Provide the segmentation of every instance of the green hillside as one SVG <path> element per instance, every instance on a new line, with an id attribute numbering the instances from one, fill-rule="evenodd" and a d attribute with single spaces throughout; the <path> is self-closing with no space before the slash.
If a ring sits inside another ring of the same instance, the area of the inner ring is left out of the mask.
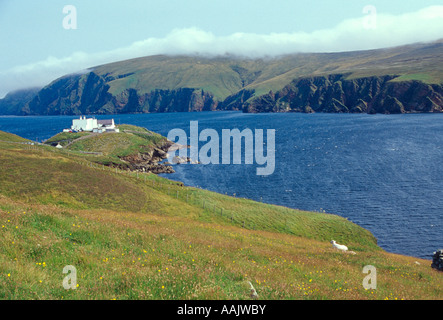
<path id="1" fill-rule="evenodd" d="M 253 284 L 260 299 L 439 299 L 443 296 L 441 274 L 430 267 L 430 261 L 387 253 L 376 245 L 376 240 L 370 232 L 336 215 L 295 210 L 233 197 L 186 186 L 151 174 L 130 172 L 99 165 L 93 159 L 100 156 L 46 146 L 34 146 L 0 141 L 0 295 L 0 299 L 53 299 L 57 300 L 86 299 L 221 299 L 238 300 L 251 299 L 248 281 Z M 361 271 L 366 264 L 377 267 L 377 290 L 366 290 L 361 286 L 364 275 Z M 67 264 L 77 268 L 77 285 L 75 290 L 67 290 L 62 287 L 63 269 Z M 355 254 L 337 252 L 328 242 L 333 239 L 347 245 Z"/>
<path id="2" fill-rule="evenodd" d="M 427 83 L 443 84 L 443 60 L 442 41 L 431 44 L 421 44 L 385 49 L 351 52 L 329 53 L 316 53 L 296 54 L 264 59 L 248 59 L 232 57 L 219 57 L 215 58 L 184 56 L 151 56 L 113 63 L 93 68 L 94 72 L 108 79 L 112 94 L 117 95 L 129 88 L 134 88 L 141 94 L 150 92 L 156 89 L 201 88 L 214 94 L 218 99 L 222 100 L 242 89 L 255 89 L 257 95 L 279 90 L 290 83 L 294 79 L 311 76 L 323 76 L 331 74 L 347 74 L 349 79 L 374 76 L 393 75 L 402 76 L 409 80 L 423 80 Z"/>
<path id="3" fill-rule="evenodd" d="M 173 90 L 183 88 L 198 88 L 212 93 L 218 98 L 222 99 L 237 92 L 242 87 L 240 75 L 231 68 L 232 61 L 229 59 L 211 59 L 182 56 L 184 57 L 152 56 L 152 57 L 137 59 L 105 65 L 94 69 L 97 74 L 109 79 L 110 91 L 113 95 L 117 95 L 129 88 L 134 88 L 141 94 L 148 93 L 157 89 L 164 89 Z"/>
<path id="4" fill-rule="evenodd" d="M 122 131 L 119 133 L 110 132 L 102 134 L 97 134 L 89 132 L 64 132 L 56 135 L 45 141 L 46 144 L 53 145 L 59 144 L 73 151 L 96 152 L 106 155 L 120 157 L 140 152 L 146 152 L 156 145 L 167 140 L 158 134 L 143 128 L 129 125 L 121 125 L 117 127 Z"/>

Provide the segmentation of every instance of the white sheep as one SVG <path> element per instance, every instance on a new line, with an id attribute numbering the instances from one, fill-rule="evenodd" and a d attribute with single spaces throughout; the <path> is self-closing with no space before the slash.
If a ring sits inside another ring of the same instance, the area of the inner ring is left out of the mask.
<path id="1" fill-rule="evenodd" d="M 331 242 L 334 248 L 335 248 L 342 251 L 348 251 L 348 247 L 344 245 L 337 244 L 336 241 L 332 240 Z"/>

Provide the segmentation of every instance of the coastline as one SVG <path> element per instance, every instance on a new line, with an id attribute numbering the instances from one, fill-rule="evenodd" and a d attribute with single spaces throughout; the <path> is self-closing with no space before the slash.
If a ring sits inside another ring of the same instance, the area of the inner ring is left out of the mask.
<path id="1" fill-rule="evenodd" d="M 199 119 L 215 128 L 230 128 L 250 124 L 265 128 L 272 126 L 278 129 L 277 136 L 279 155 L 277 171 L 268 183 L 271 187 L 277 183 L 281 188 L 264 188 L 262 179 L 255 179 L 248 166 L 215 166 L 205 167 L 205 173 L 199 171 L 203 166 L 183 172 L 183 180 L 176 173 L 168 178 L 182 181 L 190 185 L 247 198 L 292 208 L 303 208 L 309 211 L 320 211 L 320 208 L 347 218 L 361 226 L 373 231 L 379 240 L 379 244 L 388 251 L 428 259 L 433 252 L 443 245 L 437 244 L 440 212 L 435 212 L 440 206 L 441 200 L 432 196 L 438 194 L 438 181 L 417 188 L 417 183 L 431 175 L 438 176 L 432 162 L 419 160 L 424 151 L 431 158 L 438 156 L 439 148 L 431 148 L 434 143 L 427 138 L 427 144 L 420 143 L 422 136 L 429 136 L 428 132 L 438 130 L 435 124 L 441 118 L 440 114 L 377 115 L 281 114 L 266 114 L 248 115 L 237 112 L 207 112 L 190 114 L 122 115 L 121 122 L 144 126 L 165 135 L 170 128 L 184 123 L 183 130 L 193 120 Z M 3 119 L 0 123 L 4 129 L 10 123 L 13 132 L 35 137 L 60 123 L 63 128 L 72 117 L 29 117 L 25 119 Z M 403 164 L 414 163 L 414 172 L 421 172 L 421 176 L 413 177 L 401 185 Z M 358 154 L 356 171 L 351 167 L 342 165 L 354 159 L 348 157 L 344 163 L 340 155 L 343 150 Z M 425 200 L 413 190 L 428 190 L 434 209 L 430 211 Z M 281 132 L 293 132 L 291 141 L 281 141 Z M 418 149 L 406 149 L 399 143 L 407 139 L 409 147 L 417 144 Z M 242 180 L 243 188 L 235 183 L 234 177 L 250 177 Z M 340 135 L 340 141 L 332 140 L 339 132 L 349 132 L 353 135 Z M 363 134 L 354 139 L 356 123 Z M 285 150 L 288 146 L 296 148 L 285 157 Z M 282 167 L 290 159 L 294 160 L 292 167 Z M 388 164 L 394 169 L 387 172 L 381 171 Z M 371 186 L 372 181 L 381 181 L 380 187 Z M 411 195 L 408 200 L 400 196 L 405 192 Z M 407 128 L 415 127 L 415 133 L 413 137 Z M 337 185 L 338 177 L 347 183 Z M 25 121 L 26 131 L 18 123 Z M 376 162 L 380 158 L 387 158 L 383 163 Z M 401 229 L 407 224 L 412 227 L 407 230 Z M 292 192 L 277 192 L 277 190 L 292 190 Z M 363 176 L 364 172 L 370 173 L 371 177 Z M 376 149 L 370 149 L 374 140 Z M 388 184 L 392 186 L 389 190 L 384 190 Z M 398 215 L 398 211 L 411 213 Z M 378 228 L 380 220 L 386 222 Z M 317 159 L 315 164 L 308 158 Z M 376 176 L 371 173 L 384 173 Z M 341 148 L 335 149 L 335 144 Z"/>
<path id="2" fill-rule="evenodd" d="M 149 297 L 157 299 L 188 299 L 199 300 L 247 298 L 248 291 L 242 285 L 248 281 L 253 282 L 260 299 L 366 299 L 371 300 L 394 299 L 435 298 L 440 290 L 436 281 L 440 275 L 430 267 L 430 261 L 387 252 L 376 245 L 374 237 L 368 230 L 337 215 L 300 211 L 191 187 L 154 174 L 142 174 L 95 165 L 82 155 L 77 155 L 47 146 L 7 145 L 1 142 L 2 148 L 1 157 L 6 166 L 1 167 L 0 202 L 0 216 L 3 238 L 15 242 L 4 247 L 10 254 L 19 256 L 20 266 L 0 256 L 0 262 L 7 267 L 7 283 L 0 292 L 14 299 L 33 299 L 30 291 L 8 293 L 8 289 L 31 285 L 40 298 L 59 299 L 61 295 L 68 299 L 89 298 L 144 299 Z M 60 267 L 67 264 L 80 268 L 79 289 L 69 295 L 60 287 Z M 361 266 L 376 265 L 380 287 L 369 292 L 361 287 L 363 276 Z M 349 252 L 339 252 L 330 245 L 331 238 L 349 247 Z M 21 266 L 31 268 L 41 282 L 30 279 Z M 22 254 L 39 247 L 40 257 Z M 418 286 L 408 287 L 412 280 L 421 276 Z M 218 290 L 195 290 L 212 285 Z M 37 169 L 39 173 L 28 180 L 29 174 Z M 29 233 L 37 241 L 28 241 Z M 126 282 L 128 290 L 120 286 Z"/>

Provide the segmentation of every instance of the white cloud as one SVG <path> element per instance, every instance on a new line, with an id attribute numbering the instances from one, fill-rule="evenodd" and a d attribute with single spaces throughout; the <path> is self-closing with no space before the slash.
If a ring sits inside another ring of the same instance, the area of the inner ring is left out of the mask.
<path id="1" fill-rule="evenodd" d="M 258 34 L 248 33 L 236 33 L 226 36 L 217 36 L 212 33 L 195 28 L 179 29 L 172 30 L 165 38 L 151 38 L 133 43 L 131 46 L 106 52 L 92 53 L 76 52 L 68 57 L 49 57 L 45 60 L 30 64 L 15 67 L 5 72 L 0 72 L 0 97 L 9 91 L 25 87 L 42 86 L 61 76 L 98 65 L 126 59 L 157 54 L 196 54 L 214 55 L 227 53 L 252 57 L 268 56 L 300 52 L 332 52 L 370 49 L 394 46 L 411 43 L 431 41 L 443 38 L 443 6 L 433 6 L 414 12 L 400 15 L 376 14 L 375 28 L 368 28 L 368 19 L 375 16 L 362 13 L 361 17 L 345 20 L 333 28 L 310 32 Z"/>

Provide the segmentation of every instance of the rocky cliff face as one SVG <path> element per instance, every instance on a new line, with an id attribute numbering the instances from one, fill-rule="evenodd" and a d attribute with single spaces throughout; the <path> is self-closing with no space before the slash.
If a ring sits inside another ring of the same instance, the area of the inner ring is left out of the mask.
<path id="1" fill-rule="evenodd" d="M 92 72 L 82 75 L 73 75 L 62 78 L 54 82 L 41 90 L 23 109 L 23 114 L 36 115 L 70 115 L 93 114 L 136 113 L 173 112 L 208 111 L 216 110 L 218 103 L 211 93 L 202 90 L 189 88 L 183 88 L 176 90 L 157 90 L 144 94 L 140 94 L 134 89 L 127 89 L 117 96 L 112 95 L 109 91 L 109 86 L 106 79 Z"/>
<path id="2" fill-rule="evenodd" d="M 347 80 L 343 74 L 296 79 L 279 91 L 255 97 L 253 90 L 244 89 L 221 101 L 216 100 L 212 93 L 192 88 L 182 88 L 175 90 L 156 90 L 142 94 L 133 89 L 127 89 L 116 96 L 110 94 L 107 79 L 92 72 L 85 74 L 65 77 L 42 89 L 22 110 L 22 114 L 39 115 L 68 115 L 93 114 L 138 113 L 180 112 L 226 110 L 242 110 L 249 113 L 268 112 L 290 112 L 363 113 L 378 113 L 391 114 L 421 112 L 443 112 L 443 86 L 435 84 L 430 85 L 420 81 L 392 81 L 396 76 L 377 76 Z"/>
<path id="3" fill-rule="evenodd" d="M 157 90 L 144 94 L 140 94 L 134 89 L 130 89 L 126 90 L 121 94 L 117 96 L 112 100 L 112 104 L 118 112 L 125 113 L 152 113 L 175 112 L 208 111 L 213 111 L 217 109 L 218 101 L 215 100 L 211 94 L 202 90 L 187 88 L 182 88 L 177 90 Z"/>
<path id="4" fill-rule="evenodd" d="M 232 110 L 236 111 L 244 109 L 245 106 L 247 102 L 250 98 L 254 96 L 254 90 L 248 90 L 244 89 L 233 95 L 226 98 L 220 105 L 220 109 L 225 110 Z"/>
<path id="5" fill-rule="evenodd" d="M 22 114 L 22 110 L 25 106 L 33 97 L 37 95 L 41 88 L 32 88 L 28 89 L 24 89 L 8 93 L 3 99 L 0 99 L 0 115 L 18 115 Z"/>
<path id="6" fill-rule="evenodd" d="M 70 75 L 57 80 L 44 88 L 27 104 L 23 110 L 24 114 L 37 115 L 70 115 L 87 114 L 106 113 L 101 111 L 112 99 L 112 95 L 108 92 L 109 88 L 104 79 L 91 71 L 90 73 L 81 75 Z"/>
<path id="7" fill-rule="evenodd" d="M 392 81 L 396 76 L 370 77 L 351 80 L 345 80 L 344 75 L 331 75 L 323 77 L 312 77 L 295 80 L 280 91 L 274 93 L 272 92 L 243 103 L 241 107 L 244 112 L 302 112 L 309 113 L 316 112 L 339 113 L 376 113 L 391 114 L 421 112 L 443 112 L 443 85 L 431 85 L 418 81 L 408 81 L 398 82 Z"/>

